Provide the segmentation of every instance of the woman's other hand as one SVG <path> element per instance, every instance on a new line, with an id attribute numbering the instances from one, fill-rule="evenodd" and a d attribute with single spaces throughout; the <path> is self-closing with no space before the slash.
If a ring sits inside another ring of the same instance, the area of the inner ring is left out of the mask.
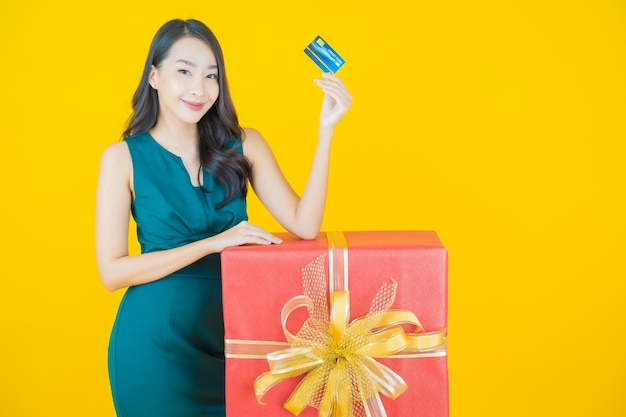
<path id="1" fill-rule="evenodd" d="M 320 128 L 333 128 L 348 110 L 352 102 L 352 97 L 346 88 L 342 80 L 332 73 L 322 73 L 323 80 L 318 79 L 314 80 L 315 84 L 323 90 L 324 96 L 320 117 Z"/>

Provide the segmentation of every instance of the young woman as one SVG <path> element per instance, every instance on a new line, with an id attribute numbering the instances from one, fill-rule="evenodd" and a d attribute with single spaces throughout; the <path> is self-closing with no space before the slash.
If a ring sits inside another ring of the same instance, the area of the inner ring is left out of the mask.
<path id="1" fill-rule="evenodd" d="M 294 192 L 282 174 L 268 145 L 257 131 L 240 127 L 228 89 L 222 52 L 215 35 L 202 23 L 195 20 L 171 20 L 160 28 L 152 42 L 141 80 L 133 98 L 133 114 L 123 135 L 125 140 L 109 146 L 102 155 L 97 194 L 96 251 L 99 273 L 104 286 L 111 291 L 127 287 L 112 332 L 109 349 L 109 372 L 115 408 L 119 417 L 224 416 L 224 379 L 223 328 L 219 253 L 226 248 L 246 244 L 280 244 L 280 239 L 247 221 L 245 200 L 248 180 L 264 205 L 285 229 L 304 239 L 314 238 L 320 230 L 325 202 L 329 154 L 334 127 L 350 107 L 351 97 L 340 79 L 330 73 L 315 81 L 324 93 L 319 124 L 318 143 L 308 181 L 301 198 Z M 129 212 L 136 221 L 141 255 L 128 255 Z"/>

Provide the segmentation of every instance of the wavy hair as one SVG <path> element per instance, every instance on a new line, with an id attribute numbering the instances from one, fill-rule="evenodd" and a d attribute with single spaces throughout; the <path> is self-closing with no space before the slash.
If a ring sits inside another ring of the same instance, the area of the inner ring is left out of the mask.
<path id="1" fill-rule="evenodd" d="M 219 95 L 215 103 L 197 124 L 199 139 L 199 156 L 201 168 L 198 173 L 199 180 L 203 169 L 213 175 L 226 191 L 224 200 L 218 206 L 223 206 L 239 194 L 245 199 L 247 192 L 247 184 L 251 171 L 250 164 L 243 154 L 235 151 L 234 146 L 239 146 L 244 139 L 243 130 L 240 125 L 228 87 L 222 50 L 217 39 L 211 30 L 202 22 L 192 19 L 186 20 L 177 19 L 166 22 L 158 31 L 152 41 L 141 79 L 132 99 L 133 112 L 122 136 L 126 138 L 149 130 L 155 126 L 159 113 L 158 94 L 149 84 L 149 75 L 153 65 L 158 68 L 168 55 L 173 44 L 180 39 L 186 37 L 196 38 L 206 43 L 214 54 L 218 68 Z"/>

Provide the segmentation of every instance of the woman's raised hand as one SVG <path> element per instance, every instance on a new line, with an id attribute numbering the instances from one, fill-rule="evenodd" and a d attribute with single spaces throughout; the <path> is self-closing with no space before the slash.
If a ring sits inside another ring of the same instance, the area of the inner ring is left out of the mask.
<path id="1" fill-rule="evenodd" d="M 314 80 L 315 84 L 323 90 L 324 96 L 320 117 L 320 128 L 333 128 L 347 111 L 351 105 L 352 101 L 352 97 L 346 88 L 341 79 L 331 73 L 322 73 L 323 80 Z"/>

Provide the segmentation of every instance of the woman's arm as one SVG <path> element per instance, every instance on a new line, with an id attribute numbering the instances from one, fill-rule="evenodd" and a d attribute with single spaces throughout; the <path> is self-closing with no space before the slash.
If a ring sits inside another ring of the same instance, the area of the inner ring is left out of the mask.
<path id="1" fill-rule="evenodd" d="M 304 239 L 312 239 L 316 237 L 321 227 L 326 197 L 330 149 L 335 126 L 350 107 L 352 98 L 340 79 L 332 74 L 323 74 L 324 80 L 316 80 L 316 84 L 322 89 L 324 93 L 317 146 L 307 183 L 301 198 L 295 193 L 283 175 L 269 146 L 257 131 L 250 129 L 245 129 L 244 151 L 252 166 L 251 184 L 259 198 L 269 211 L 286 230 Z"/>
<path id="2" fill-rule="evenodd" d="M 229 230 L 215 236 L 194 242 L 177 248 L 133 256 L 128 255 L 128 230 L 130 210 L 132 198 L 132 161 L 126 143 L 120 142 L 108 147 L 102 154 L 96 200 L 96 255 L 98 270 L 104 286 L 111 291 L 129 286 L 154 281 L 180 269 L 211 253 L 221 252 L 225 248 L 249 243 L 262 244 L 281 243 L 279 239 L 259 228 L 244 221 Z"/>

